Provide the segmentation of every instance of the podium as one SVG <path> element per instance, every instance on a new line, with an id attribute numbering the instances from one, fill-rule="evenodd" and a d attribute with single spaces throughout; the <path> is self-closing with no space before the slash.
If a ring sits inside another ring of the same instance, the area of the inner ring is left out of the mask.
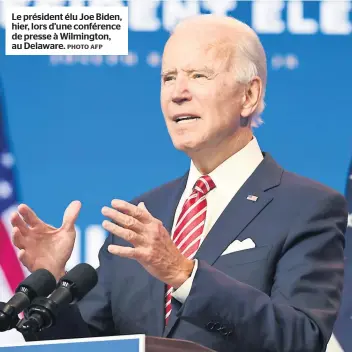
<path id="1" fill-rule="evenodd" d="M 107 337 L 60 340 L 55 340 L 35 342 L 29 342 L 18 345 L 10 346 L 1 346 L 1 333 L 0 336 L 0 352 L 216 352 L 193 342 L 181 340 L 155 337 L 151 337 L 144 335 L 131 335 Z"/>

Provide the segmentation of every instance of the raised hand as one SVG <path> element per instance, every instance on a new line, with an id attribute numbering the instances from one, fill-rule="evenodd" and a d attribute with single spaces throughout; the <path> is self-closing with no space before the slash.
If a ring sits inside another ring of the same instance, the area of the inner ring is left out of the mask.
<path id="1" fill-rule="evenodd" d="M 65 210 L 61 227 L 57 228 L 47 224 L 41 220 L 29 206 L 22 204 L 18 206 L 18 212 L 14 213 L 11 218 L 11 222 L 13 227 L 13 242 L 16 247 L 20 249 L 19 256 L 20 261 L 32 272 L 38 269 L 43 268 L 48 270 L 58 279 L 64 275 L 65 267 L 72 253 L 74 245 L 76 234 L 74 226 L 82 205 L 79 201 L 72 201 Z"/>
<path id="2" fill-rule="evenodd" d="M 103 227 L 110 233 L 131 243 L 133 247 L 127 247 L 115 245 L 110 245 L 107 250 L 113 254 L 123 257 L 137 260 L 149 273 L 170 286 L 177 288 L 185 282 L 191 274 L 194 267 L 194 262 L 186 258 L 179 250 L 171 239 L 169 233 L 160 221 L 152 216 L 143 203 L 136 206 L 122 200 L 112 200 L 112 208 L 106 206 L 102 210 L 102 214 L 113 221 L 103 220 Z"/>

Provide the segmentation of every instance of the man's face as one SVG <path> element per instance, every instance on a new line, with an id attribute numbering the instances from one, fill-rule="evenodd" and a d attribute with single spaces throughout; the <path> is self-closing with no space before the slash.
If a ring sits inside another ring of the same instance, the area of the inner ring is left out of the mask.
<path id="1" fill-rule="evenodd" d="M 210 38 L 205 33 L 190 34 L 182 30 L 181 33 L 175 33 L 169 40 L 165 48 L 162 66 L 161 93 L 161 106 L 166 122 L 167 127 L 175 148 L 190 153 L 217 147 L 230 145 L 238 130 L 240 118 L 243 93 L 243 87 L 236 83 L 231 67 L 231 51 L 228 45 L 216 43 L 216 38 Z"/>

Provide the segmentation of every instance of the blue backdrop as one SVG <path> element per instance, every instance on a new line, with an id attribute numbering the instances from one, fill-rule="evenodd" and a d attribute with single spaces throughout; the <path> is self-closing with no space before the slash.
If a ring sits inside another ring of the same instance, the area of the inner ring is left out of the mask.
<path id="1" fill-rule="evenodd" d="M 259 1 L 191 1 L 130 1 L 129 56 L 90 56 L 82 57 L 54 56 L 0 56 L 0 72 L 3 82 L 6 111 L 6 125 L 11 149 L 15 158 L 17 187 L 20 200 L 32 206 L 41 218 L 56 226 L 60 225 L 64 209 L 72 199 L 82 200 L 83 206 L 77 225 L 80 235 L 72 263 L 83 260 L 96 264 L 96 253 L 105 234 L 100 225 L 103 218 L 99 210 L 116 196 L 128 200 L 135 196 L 182 174 L 186 171 L 190 160 L 174 149 L 165 127 L 159 103 L 160 57 L 170 30 L 179 17 L 197 13 L 222 12 L 244 21 L 256 29 L 267 52 L 269 72 L 266 108 L 263 118 L 265 122 L 255 133 L 263 150 L 270 152 L 277 161 L 290 170 L 314 179 L 344 193 L 351 155 L 351 141 L 352 121 L 349 110 L 352 78 L 351 62 L 352 52 L 352 1 L 267 2 Z M 4 29 L 1 33 L 0 50 L 4 53 Z M 35 1 L 15 0 L 13 2 L 36 5 Z"/>

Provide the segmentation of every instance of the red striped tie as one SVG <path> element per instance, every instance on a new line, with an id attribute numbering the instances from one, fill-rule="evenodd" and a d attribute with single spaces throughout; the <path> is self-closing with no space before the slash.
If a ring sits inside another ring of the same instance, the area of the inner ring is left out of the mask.
<path id="1" fill-rule="evenodd" d="M 206 194 L 215 187 L 214 181 L 207 175 L 199 178 L 193 188 L 193 192 L 184 203 L 182 210 L 180 214 L 173 233 L 172 238 L 175 244 L 184 256 L 191 260 L 196 253 L 200 244 L 205 222 L 207 206 Z M 172 288 L 167 284 L 166 289 L 165 320 L 166 325 L 167 325 L 172 308 L 171 303 L 171 298 Z"/>

